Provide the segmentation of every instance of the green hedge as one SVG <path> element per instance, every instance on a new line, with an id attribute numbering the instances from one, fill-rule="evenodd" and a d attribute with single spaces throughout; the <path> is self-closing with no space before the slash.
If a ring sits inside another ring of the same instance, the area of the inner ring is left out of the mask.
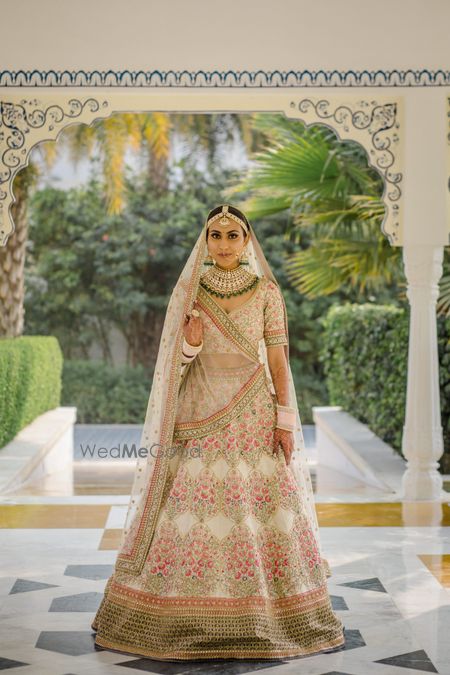
<path id="1" fill-rule="evenodd" d="M 391 306 L 365 304 L 361 305 L 332 306 L 322 322 L 324 328 L 320 356 L 326 375 L 330 404 L 341 406 L 366 425 L 376 434 L 400 453 L 405 408 L 409 322 L 409 316 L 404 309 Z M 450 453 L 450 377 L 449 373 L 450 355 L 450 320 L 439 318 L 438 323 L 442 421 L 444 430 L 445 452 Z"/>
<path id="2" fill-rule="evenodd" d="M 439 461 L 445 473 L 450 473 L 450 316 L 448 317 L 438 317 L 438 340 L 439 354 L 440 376 L 440 388 L 441 420 L 443 429 L 444 441 L 444 457 Z"/>
<path id="3" fill-rule="evenodd" d="M 130 424 L 134 423 L 143 424 L 146 413 L 152 378 L 152 374 L 140 365 L 133 367 L 129 366 L 113 367 L 102 361 L 90 360 L 66 360 L 64 363 L 63 376 L 62 405 L 77 406 L 77 423 L 97 423 Z"/>
<path id="4" fill-rule="evenodd" d="M 61 377 L 63 362 L 63 356 L 57 339 L 52 336 L 22 336 L 14 338 L 0 337 L 0 448 L 5 445 L 14 438 L 19 431 L 41 414 L 60 405 L 61 387 Z"/>

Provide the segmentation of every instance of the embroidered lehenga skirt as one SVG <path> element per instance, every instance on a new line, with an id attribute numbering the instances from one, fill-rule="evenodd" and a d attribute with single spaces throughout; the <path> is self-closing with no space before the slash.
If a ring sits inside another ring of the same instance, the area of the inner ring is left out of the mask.
<path id="1" fill-rule="evenodd" d="M 109 579 L 104 597 L 92 626 L 97 630 L 96 643 L 103 647 L 163 660 L 222 658 L 268 659 L 299 656 L 338 649 L 344 645 L 343 624 L 332 609 L 326 581 L 327 571 L 311 528 L 297 484 L 280 448 L 279 455 L 273 455 L 273 438 L 276 416 L 275 399 L 263 364 L 258 360 L 257 343 L 264 338 L 266 345 L 285 343 L 278 288 L 263 278 L 251 300 L 228 314 L 201 288 L 198 296 L 204 327 L 204 348 L 189 367 L 180 388 L 175 439 L 181 451 L 172 459 L 169 479 L 148 555 L 139 577 L 118 573 Z"/>

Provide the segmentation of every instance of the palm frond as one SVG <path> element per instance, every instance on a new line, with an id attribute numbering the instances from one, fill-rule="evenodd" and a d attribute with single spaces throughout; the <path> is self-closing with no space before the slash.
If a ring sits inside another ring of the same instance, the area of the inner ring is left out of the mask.
<path id="1" fill-rule="evenodd" d="M 91 157 L 96 146 L 96 142 L 101 132 L 103 121 L 98 121 L 91 125 L 79 124 L 70 126 L 64 129 L 61 139 L 68 149 L 70 157 L 75 167 L 83 157 Z"/>
<path id="2" fill-rule="evenodd" d="M 250 198 L 240 203 L 236 202 L 236 206 L 241 209 L 247 215 L 250 220 L 261 218 L 276 214 L 289 209 L 290 207 L 291 199 L 285 195 L 279 196 L 271 195 L 258 197 L 258 199 Z M 228 193 L 225 193 L 226 198 L 230 196 Z"/>
<path id="3" fill-rule="evenodd" d="M 366 288 L 376 289 L 396 279 L 401 272 L 400 257 L 398 250 L 391 247 L 383 236 L 378 240 L 321 239 L 313 241 L 308 249 L 296 252 L 286 257 L 286 265 L 287 275 L 293 286 L 306 295 L 311 298 L 333 293 L 340 289 L 342 285 L 349 284 L 362 290 Z"/>
<path id="4" fill-rule="evenodd" d="M 441 278 L 439 286 L 440 288 L 440 294 L 437 303 L 437 310 L 439 314 L 450 315 L 450 271 L 444 274 Z"/>
<path id="5" fill-rule="evenodd" d="M 102 135 L 103 173 L 105 180 L 107 207 L 108 214 L 118 214 L 123 209 L 124 203 L 124 177 L 123 172 L 124 156 L 128 140 L 128 133 L 125 125 L 122 119 L 118 116 L 113 116 L 104 121 Z"/>
<path id="6" fill-rule="evenodd" d="M 156 159 L 166 158 L 169 156 L 170 146 L 170 136 L 171 124 L 169 116 L 165 113 L 160 113 L 156 112 L 146 116 L 143 130 L 143 134 L 149 148 L 155 155 Z"/>

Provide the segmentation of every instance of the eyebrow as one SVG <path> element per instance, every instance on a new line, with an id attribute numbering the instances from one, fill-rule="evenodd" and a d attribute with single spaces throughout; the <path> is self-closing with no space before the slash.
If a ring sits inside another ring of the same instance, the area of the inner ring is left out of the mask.
<path id="1" fill-rule="evenodd" d="M 214 233 L 219 233 L 221 234 L 222 232 L 218 230 L 212 230 L 211 233 L 216 232 Z M 228 233 L 228 234 L 236 232 L 238 232 L 238 230 L 230 230 Z"/>

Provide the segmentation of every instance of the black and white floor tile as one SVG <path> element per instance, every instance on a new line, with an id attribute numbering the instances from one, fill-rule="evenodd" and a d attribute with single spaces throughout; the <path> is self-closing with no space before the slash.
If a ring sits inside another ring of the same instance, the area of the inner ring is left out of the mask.
<path id="1" fill-rule="evenodd" d="M 322 546 L 333 572 L 328 584 L 333 606 L 345 625 L 346 646 L 342 651 L 294 659 L 267 661 L 225 660 L 211 661 L 161 662 L 102 649 L 94 644 L 94 635 L 90 624 L 102 597 L 104 586 L 113 568 L 116 551 L 98 550 L 104 529 L 0 529 L 0 554 L 4 551 L 0 581 L 0 670 L 26 675 L 129 675 L 134 672 L 159 673 L 166 675 L 225 673 L 229 675 L 262 671 L 277 674 L 299 673 L 314 675 L 417 675 L 421 673 L 450 674 L 450 591 L 442 586 L 418 558 L 422 552 L 435 553 L 450 549 L 450 528 L 329 527 L 321 529 Z M 107 526 L 120 526 L 117 513 Z"/>

